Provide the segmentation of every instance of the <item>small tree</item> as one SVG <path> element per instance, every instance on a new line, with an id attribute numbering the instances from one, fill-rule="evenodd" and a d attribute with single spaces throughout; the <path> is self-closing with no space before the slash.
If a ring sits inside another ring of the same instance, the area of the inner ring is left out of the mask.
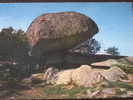
<path id="1" fill-rule="evenodd" d="M 101 48 L 101 44 L 96 40 L 92 38 L 93 39 L 88 40 L 86 44 L 87 50 L 89 55 L 90 54 L 96 54 Z"/>
<path id="2" fill-rule="evenodd" d="M 98 52 L 100 50 L 101 46 L 99 42 L 93 38 L 91 39 L 90 39 L 77 46 L 72 50 L 77 51 L 83 54 L 94 54 Z"/>
<path id="3" fill-rule="evenodd" d="M 105 50 L 103 50 L 110 54 L 114 56 L 116 56 L 120 55 L 119 50 L 118 52 L 119 49 L 117 47 L 113 46 L 114 47 L 110 47 Z"/>

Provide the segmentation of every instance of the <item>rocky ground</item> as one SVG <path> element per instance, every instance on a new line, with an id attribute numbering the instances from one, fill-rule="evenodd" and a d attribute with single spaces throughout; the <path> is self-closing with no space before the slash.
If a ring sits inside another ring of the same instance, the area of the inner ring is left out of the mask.
<path id="1" fill-rule="evenodd" d="M 1 98 L 2 99 L 27 99 L 49 98 L 49 99 L 52 98 L 101 98 L 124 97 L 132 97 L 133 95 L 133 82 L 131 83 L 123 83 L 119 82 L 113 83 L 109 86 L 105 87 L 98 87 L 86 88 L 81 86 L 67 85 L 68 86 L 62 85 L 55 86 L 51 85 L 33 84 L 29 84 L 25 82 L 26 83 L 22 83 L 24 84 L 13 88 L 7 88 L 4 90 L 0 92 Z M 129 76 L 133 78 L 133 74 L 129 74 L 131 75 Z M 5 97 L 4 95 L 5 93 Z"/>
<path id="2" fill-rule="evenodd" d="M 127 83 L 119 82 L 110 83 L 110 85 L 104 86 L 104 85 L 100 87 L 88 87 L 86 88 L 81 86 L 71 85 L 73 84 L 67 85 L 59 85 L 55 86 L 51 85 L 45 85 L 45 86 L 42 84 L 31 84 L 33 85 L 29 87 L 31 88 L 27 90 L 23 90 L 18 93 L 22 94 L 19 96 L 19 95 L 15 98 L 22 98 L 24 97 L 29 99 L 30 98 L 104 98 L 121 97 L 131 97 L 133 96 L 133 80 L 132 80 L 132 82 Z M 133 79 L 133 75 L 133 74 L 127 74 L 132 78 Z"/>
<path id="3" fill-rule="evenodd" d="M 133 95 L 133 75 L 132 73 L 128 73 L 128 75 L 131 81 L 127 82 L 119 82 L 121 81 L 113 82 L 109 83 L 111 84 L 99 86 L 89 87 L 78 86 L 74 84 L 62 85 L 55 85 L 57 86 L 51 85 L 47 85 L 43 83 L 45 82 L 37 81 L 31 81 L 31 78 L 27 78 L 22 81 L 19 85 L 11 86 L 13 87 L 2 86 L 0 90 L 0 98 L 3 99 L 30 99 L 47 98 L 51 99 L 49 98 L 104 98 L 121 97 L 132 97 Z M 105 69 L 95 69 L 101 71 Z"/>

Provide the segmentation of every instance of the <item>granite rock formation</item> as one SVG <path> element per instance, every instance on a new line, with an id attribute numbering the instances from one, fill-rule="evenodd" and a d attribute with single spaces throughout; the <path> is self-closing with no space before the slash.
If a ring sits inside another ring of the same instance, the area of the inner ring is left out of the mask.
<path id="1" fill-rule="evenodd" d="M 27 31 L 27 36 L 30 44 L 32 48 L 31 53 L 32 56 L 39 57 L 48 53 L 49 52 L 57 51 L 59 52 L 63 50 L 63 51 L 71 48 L 93 36 L 98 32 L 98 28 L 95 22 L 90 18 L 89 17 L 79 13 L 75 12 L 60 12 L 58 13 L 47 13 L 42 15 L 38 17 L 32 22 Z"/>

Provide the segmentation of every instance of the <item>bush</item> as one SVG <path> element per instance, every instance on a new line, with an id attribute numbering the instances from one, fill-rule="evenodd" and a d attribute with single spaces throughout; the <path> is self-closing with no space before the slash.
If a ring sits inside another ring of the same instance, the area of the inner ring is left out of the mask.
<path id="1" fill-rule="evenodd" d="M 18 71 L 17 66 L 13 65 L 3 65 L 2 67 L 1 65 L 0 74 L 0 81 L 1 81 L 6 85 L 12 87 L 16 85 L 21 81 L 21 77 L 19 72 Z"/>
<path id="2" fill-rule="evenodd" d="M 105 50 L 103 50 L 110 54 L 114 56 L 119 56 L 120 54 L 121 53 L 117 50 L 120 50 L 118 48 L 113 46 L 114 47 L 110 47 Z"/>
<path id="3" fill-rule="evenodd" d="M 15 61 L 19 59 L 21 62 L 20 58 L 21 58 L 27 55 L 28 53 L 29 47 L 30 49 L 28 42 L 26 38 L 25 32 L 22 30 L 21 29 L 17 30 L 16 30 L 11 27 L 7 28 L 3 28 L 0 32 L 0 58 L 1 60 L 10 61 Z"/>
<path id="4" fill-rule="evenodd" d="M 3 28 L 0 32 L 0 58 L 1 62 L 10 62 L 6 64 L 1 64 L 0 69 L 0 80 L 5 82 L 11 85 L 16 84 L 21 80 L 22 76 L 22 75 L 24 68 L 22 65 L 20 67 L 20 64 L 18 65 L 14 65 L 10 63 L 14 62 L 21 63 L 22 64 L 24 61 L 24 57 L 25 59 L 28 55 L 29 48 L 30 48 L 24 31 L 20 29 L 18 30 L 13 29 L 12 27 L 7 27 L 9 28 Z M 23 75 L 27 73 L 25 71 Z"/>

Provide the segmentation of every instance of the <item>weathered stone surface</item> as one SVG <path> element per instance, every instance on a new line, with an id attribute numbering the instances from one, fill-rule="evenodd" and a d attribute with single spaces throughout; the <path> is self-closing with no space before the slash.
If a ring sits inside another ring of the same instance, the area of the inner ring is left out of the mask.
<path id="1" fill-rule="evenodd" d="M 37 80 L 44 81 L 45 77 L 44 79 L 44 73 L 38 73 L 36 74 L 32 74 L 31 79 L 32 80 Z"/>
<path id="2" fill-rule="evenodd" d="M 57 74 L 57 79 L 54 81 L 56 81 L 55 84 L 60 85 L 58 84 L 62 84 L 66 85 L 71 84 L 72 80 L 72 75 L 73 69 L 68 70 L 62 71 Z"/>
<path id="3" fill-rule="evenodd" d="M 47 69 L 44 74 L 44 79 L 47 85 L 48 84 L 55 84 L 55 79 L 57 75 L 57 74 L 59 71 L 58 70 L 51 67 Z"/>
<path id="4" fill-rule="evenodd" d="M 53 78 L 54 79 L 56 74 L 57 74 L 58 71 L 57 70 L 52 68 L 53 67 L 48 67 L 50 68 L 46 69 L 44 73 L 42 73 L 32 74 L 31 79 L 32 80 L 36 80 L 44 82 L 47 84 L 55 83 L 53 82 Z"/>
<path id="5" fill-rule="evenodd" d="M 98 98 L 105 98 L 109 97 L 107 98 L 112 97 L 116 95 L 115 89 L 111 88 L 107 88 L 103 89 L 99 90 L 99 89 L 95 91 L 91 92 L 88 88 L 87 93 L 87 95 L 91 98 L 95 97 Z"/>
<path id="6" fill-rule="evenodd" d="M 74 70 L 72 74 L 72 81 L 76 84 L 80 86 L 88 87 L 92 87 L 103 81 L 104 77 L 98 72 L 92 70 L 94 69 L 90 69 L 92 68 L 87 65 L 82 65 L 82 66 Z"/>
<path id="7" fill-rule="evenodd" d="M 118 67 L 113 67 L 107 70 L 100 71 L 100 72 L 102 75 L 103 76 L 104 76 L 106 80 L 113 81 L 120 81 L 128 79 L 128 75 L 121 69 Z"/>
<path id="8" fill-rule="evenodd" d="M 107 98 L 108 97 L 112 97 L 116 95 L 115 89 L 111 88 L 106 88 L 102 90 L 101 93 L 101 97 Z"/>
<path id="9" fill-rule="evenodd" d="M 39 56 L 43 54 L 43 53 L 61 50 L 65 50 L 71 48 L 80 43 L 86 40 L 94 35 L 98 32 L 98 28 L 94 21 L 90 18 L 82 14 L 74 12 L 60 12 L 58 13 L 50 13 L 44 14 L 38 17 L 32 22 L 27 31 L 27 35 L 29 42 L 32 47 L 32 51 L 31 54 L 35 56 Z"/>
<path id="10" fill-rule="evenodd" d="M 88 87 L 92 87 L 100 83 L 101 82 L 103 82 L 104 78 L 99 72 L 95 71 L 92 70 L 90 66 L 86 65 L 83 65 L 78 68 L 76 69 L 65 70 L 60 72 L 57 76 L 57 80 L 55 80 L 57 85 L 62 84 L 68 85 L 69 84 L 75 84 L 81 86 Z"/>
<path id="11" fill-rule="evenodd" d="M 52 68 L 48 68 L 45 72 L 46 73 L 39 74 L 41 73 L 32 75 L 32 79 L 38 79 L 44 81 L 48 84 L 60 85 L 61 84 L 68 85 L 72 84 L 70 85 L 75 85 L 75 84 L 79 86 L 90 87 L 95 87 L 106 86 L 104 85 L 108 86 L 110 84 L 109 81 L 111 82 L 112 81 L 116 82 L 118 81 L 122 81 L 124 80 L 122 79 L 127 77 L 127 74 L 119 68 L 115 67 L 113 67 L 107 70 L 103 70 L 93 69 L 89 66 L 87 65 L 81 65 L 79 68 L 63 70 L 64 71 L 57 71 Z"/>
<path id="12" fill-rule="evenodd" d="M 112 81 L 116 82 L 117 81 L 121 81 L 128 80 L 128 76 L 127 75 L 124 71 L 117 67 L 113 67 L 107 70 L 100 70 L 90 69 L 92 68 L 87 65 L 83 65 L 78 68 L 69 70 L 65 70 L 61 72 L 57 76 L 58 81 L 57 79 L 56 82 L 58 84 L 68 84 L 72 83 L 77 85 L 87 87 L 91 87 L 103 85 L 108 85 L 107 81 Z"/>
<path id="13" fill-rule="evenodd" d="M 57 79 L 55 80 L 57 85 L 61 84 L 65 84 L 65 85 L 73 83 L 75 84 L 75 81 L 77 81 L 75 78 L 74 80 L 75 76 L 74 74 L 77 74 L 75 73 L 76 71 L 74 70 L 79 70 L 79 68 L 78 69 L 71 69 L 62 71 L 57 74 Z M 85 70 L 87 70 L 92 69 L 87 65 L 82 65 L 80 68 L 80 69 Z M 81 77 L 82 77 L 82 76 L 81 75 Z"/>

